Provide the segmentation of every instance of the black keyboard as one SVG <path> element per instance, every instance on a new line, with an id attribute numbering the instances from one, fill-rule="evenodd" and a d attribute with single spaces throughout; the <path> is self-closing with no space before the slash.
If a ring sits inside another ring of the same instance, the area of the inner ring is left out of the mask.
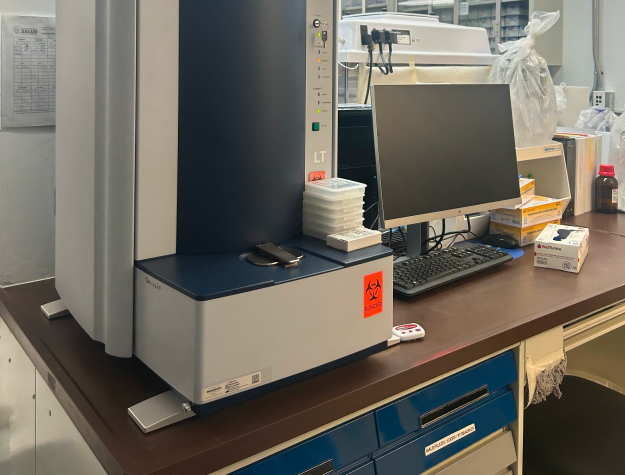
<path id="1" fill-rule="evenodd" d="M 472 243 L 459 243 L 450 248 L 439 251 L 433 251 L 427 255 L 394 263 L 394 291 L 407 296 L 413 296 L 452 281 L 466 277 L 512 260 L 512 256 L 507 253 L 491 247 Z"/>

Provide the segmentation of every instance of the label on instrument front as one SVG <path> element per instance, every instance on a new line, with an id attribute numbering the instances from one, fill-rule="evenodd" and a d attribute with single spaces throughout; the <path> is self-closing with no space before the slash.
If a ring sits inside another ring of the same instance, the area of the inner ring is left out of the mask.
<path id="1" fill-rule="evenodd" d="M 449 445 L 475 432 L 476 430 L 475 424 L 470 425 L 430 445 L 425 448 L 425 456 L 428 456 Z"/>
<path id="2" fill-rule="evenodd" d="M 260 385 L 261 381 L 261 372 L 257 372 L 252 374 L 235 379 L 203 389 L 202 394 L 202 401 L 206 402 L 223 396 L 227 396 L 240 391 L 249 389 L 255 386 Z"/>
<path id="3" fill-rule="evenodd" d="M 395 29 L 391 31 L 397 35 L 398 44 L 405 45 L 410 45 L 411 43 L 411 39 L 410 30 L 395 30 Z"/>

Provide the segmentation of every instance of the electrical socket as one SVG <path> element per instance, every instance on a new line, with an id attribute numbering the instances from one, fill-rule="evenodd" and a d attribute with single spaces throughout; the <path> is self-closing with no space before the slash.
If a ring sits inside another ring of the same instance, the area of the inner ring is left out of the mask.
<path id="1" fill-rule="evenodd" d="M 615 94 L 614 92 L 598 91 L 594 91 L 593 96 L 592 106 L 597 107 L 608 108 L 614 110 L 614 102 Z"/>

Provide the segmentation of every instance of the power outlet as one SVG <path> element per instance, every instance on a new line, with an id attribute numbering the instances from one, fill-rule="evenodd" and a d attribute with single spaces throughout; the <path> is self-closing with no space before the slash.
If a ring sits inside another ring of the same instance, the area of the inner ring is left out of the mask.
<path id="1" fill-rule="evenodd" d="M 614 103 L 615 93 L 611 92 L 601 91 L 595 91 L 593 94 L 593 99 L 592 103 L 593 107 L 597 107 L 608 108 L 614 110 Z"/>

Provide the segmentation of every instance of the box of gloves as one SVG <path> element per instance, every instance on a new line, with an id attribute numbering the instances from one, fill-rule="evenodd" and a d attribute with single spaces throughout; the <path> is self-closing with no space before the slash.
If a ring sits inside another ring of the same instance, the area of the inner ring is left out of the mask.
<path id="1" fill-rule="evenodd" d="M 589 249 L 589 230 L 586 228 L 575 227 L 553 224 L 549 224 L 542 232 L 536 240 L 534 244 L 535 248 L 534 261 L 535 266 L 539 267 L 555 269 L 573 273 L 579 273 L 586 259 Z"/>

